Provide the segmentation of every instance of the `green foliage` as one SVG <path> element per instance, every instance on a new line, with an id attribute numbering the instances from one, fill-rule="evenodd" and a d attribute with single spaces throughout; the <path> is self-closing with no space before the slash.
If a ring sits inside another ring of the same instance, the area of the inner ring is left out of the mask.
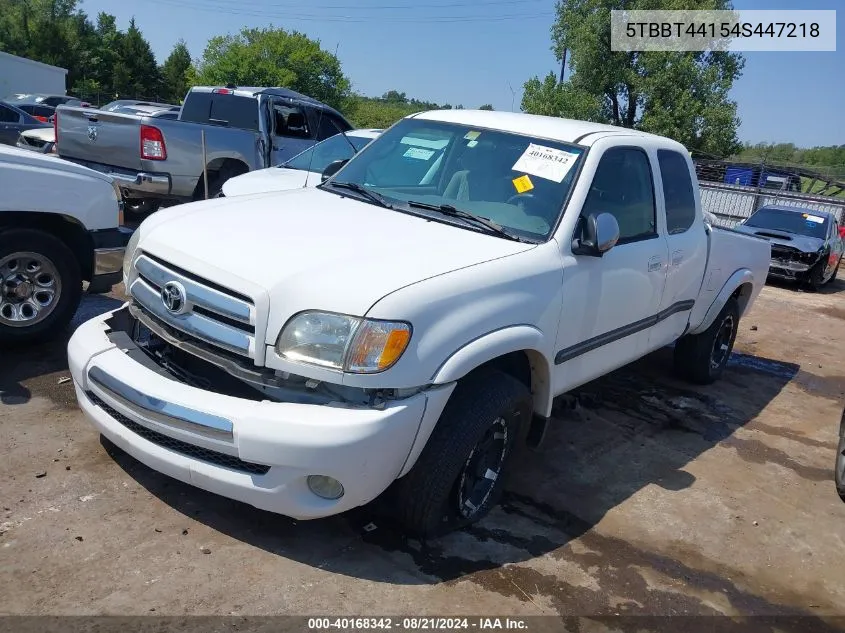
<path id="1" fill-rule="evenodd" d="M 156 98 L 159 91 L 159 74 L 152 50 L 132 19 L 126 33 L 117 30 L 114 16 L 104 13 L 99 13 L 95 25 L 80 8 L 79 0 L 0 0 L 0 50 L 16 55 L 69 69 L 67 83 L 71 93 L 95 102 L 107 101 L 118 96 Z"/>
<path id="2" fill-rule="evenodd" d="M 620 126 L 641 129 L 674 138 L 692 150 L 700 150 L 723 157 L 738 150 L 736 104 L 727 97 L 730 88 L 741 73 L 744 62 L 740 55 L 726 52 L 618 52 L 610 49 L 610 9 L 732 9 L 729 0 L 558 0 L 556 21 L 552 27 L 553 49 L 560 61 L 567 53 L 571 72 L 569 80 L 560 86 L 552 72 L 543 81 L 536 77 L 525 83 L 524 111 L 611 123 Z"/>
<path id="3" fill-rule="evenodd" d="M 490 104 L 484 104 L 479 107 L 479 110 L 493 111 L 494 109 L 492 105 Z"/>
<path id="4" fill-rule="evenodd" d="M 343 111 L 352 123 L 358 127 L 383 129 L 388 127 L 400 119 L 417 112 L 441 109 L 452 109 L 451 105 L 439 105 L 433 102 L 422 101 L 414 98 L 408 99 L 406 94 L 391 89 L 380 98 L 374 98 L 357 95 L 350 96 L 343 105 Z"/>
<path id="5" fill-rule="evenodd" d="M 162 90 L 164 100 L 170 103 L 180 104 L 189 89 L 188 76 L 189 71 L 194 73 L 191 57 L 184 40 L 179 40 L 161 68 Z"/>
<path id="6" fill-rule="evenodd" d="M 832 178 L 845 179 L 845 145 L 833 146 L 819 146 L 811 148 L 800 148 L 791 143 L 784 143 L 774 144 L 760 143 L 755 145 L 746 144 L 730 159 L 738 162 L 763 163 L 774 165 L 801 167 Z"/>
<path id="7" fill-rule="evenodd" d="M 198 66 L 199 82 L 211 85 L 224 85 L 230 83 L 238 85 L 287 87 L 337 107 L 341 105 L 349 93 L 351 84 L 342 72 L 340 63 L 336 56 L 322 49 L 319 42 L 311 39 L 302 33 L 269 27 L 261 29 L 243 29 L 239 34 L 213 37 L 209 41 Z"/>

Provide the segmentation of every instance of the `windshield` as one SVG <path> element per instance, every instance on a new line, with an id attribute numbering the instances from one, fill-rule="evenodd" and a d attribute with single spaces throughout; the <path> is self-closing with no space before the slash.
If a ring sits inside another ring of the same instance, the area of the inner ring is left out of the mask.
<path id="1" fill-rule="evenodd" d="M 534 239 L 547 239 L 556 223 L 573 181 L 584 149 L 569 144 L 510 133 L 469 127 L 463 125 L 415 119 L 404 119 L 384 133 L 335 175 L 333 181 L 359 184 L 393 202 L 418 202 L 436 206 L 446 205 L 492 221 L 518 235 Z"/>
<path id="2" fill-rule="evenodd" d="M 819 215 L 814 215 L 810 209 L 805 212 L 784 210 L 763 207 L 753 214 L 744 224 L 749 227 L 783 231 L 823 239 L 825 238 L 827 227 L 826 217 Z"/>
<path id="3" fill-rule="evenodd" d="M 350 141 L 358 152 L 373 139 L 365 137 L 347 135 L 348 141 L 340 133 L 321 142 L 297 155 L 279 167 L 301 170 L 309 170 L 320 174 L 332 162 L 351 158 L 354 154 Z"/>

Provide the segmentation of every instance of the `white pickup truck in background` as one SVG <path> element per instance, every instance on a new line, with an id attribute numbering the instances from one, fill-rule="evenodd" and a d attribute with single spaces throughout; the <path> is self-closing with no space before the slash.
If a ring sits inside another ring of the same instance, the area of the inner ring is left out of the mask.
<path id="1" fill-rule="evenodd" d="M 144 221 L 128 245 L 124 271 L 129 303 L 80 326 L 68 344 L 69 362 L 80 406 L 101 434 L 149 467 L 204 489 L 294 518 L 307 519 L 341 513 L 386 493 L 403 529 L 427 538 L 478 520 L 496 503 L 517 446 L 540 441 L 557 396 L 674 342 L 677 371 L 692 381 L 705 384 L 720 377 L 731 353 L 739 322 L 765 284 L 771 247 L 763 239 L 709 226 L 703 219 L 693 165 L 684 147 L 669 139 L 610 126 L 514 113 L 452 110 L 411 115 L 387 130 L 318 187 L 197 202 L 167 209 Z"/>
<path id="2" fill-rule="evenodd" d="M 59 333 L 73 316 L 79 304 L 84 281 L 88 282 L 88 292 L 105 292 L 121 280 L 122 258 L 130 232 L 122 228 L 122 202 L 119 190 L 108 176 L 47 154 L 8 147 L 0 147 L 0 290 L 0 345 L 39 340 Z"/>

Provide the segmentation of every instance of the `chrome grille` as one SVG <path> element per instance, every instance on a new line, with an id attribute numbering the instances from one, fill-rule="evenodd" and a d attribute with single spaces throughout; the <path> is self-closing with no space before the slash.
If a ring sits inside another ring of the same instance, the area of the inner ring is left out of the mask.
<path id="1" fill-rule="evenodd" d="M 140 308 L 177 330 L 205 342 L 246 357 L 255 358 L 255 307 L 251 302 L 214 284 L 143 253 L 134 261 L 138 277 L 130 284 L 129 293 Z M 185 290 L 187 305 L 183 314 L 174 314 L 165 307 L 161 297 L 161 289 L 170 281 L 179 282 Z"/>

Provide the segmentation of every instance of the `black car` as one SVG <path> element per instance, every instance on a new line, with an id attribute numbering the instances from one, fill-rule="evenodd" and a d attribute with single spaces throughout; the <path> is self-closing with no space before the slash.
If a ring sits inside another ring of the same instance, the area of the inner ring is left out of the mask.
<path id="1" fill-rule="evenodd" d="M 31 129 L 36 128 L 50 127 L 50 124 L 39 120 L 27 113 L 7 103 L 0 102 L 0 144 L 15 145 L 21 132 Z"/>
<path id="2" fill-rule="evenodd" d="M 836 278 L 845 245 L 839 231 L 839 223 L 832 213 L 794 206 L 780 205 L 765 205 L 734 229 L 762 237 L 771 242 L 771 259 L 769 276 L 802 282 L 816 289 Z"/>

